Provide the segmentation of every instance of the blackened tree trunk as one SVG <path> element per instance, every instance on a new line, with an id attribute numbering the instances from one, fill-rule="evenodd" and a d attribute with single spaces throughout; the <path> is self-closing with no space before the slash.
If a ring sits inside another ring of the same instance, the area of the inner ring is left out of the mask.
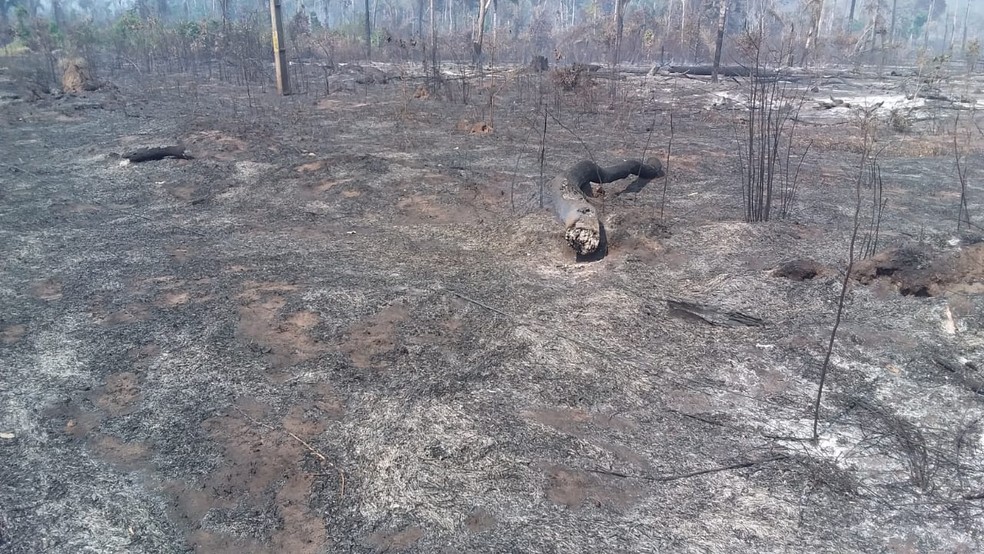
<path id="1" fill-rule="evenodd" d="M 719 0 L 721 4 L 719 14 L 714 57 L 713 63 L 712 82 L 718 82 L 719 78 L 718 74 L 720 66 L 721 57 L 728 9 L 730 0 Z"/>
<path id="2" fill-rule="evenodd" d="M 615 22 L 616 32 L 613 56 L 613 68 L 617 67 L 620 61 L 620 50 L 623 36 L 624 24 L 624 15 L 625 7 L 629 0 L 616 0 L 615 13 Z"/>

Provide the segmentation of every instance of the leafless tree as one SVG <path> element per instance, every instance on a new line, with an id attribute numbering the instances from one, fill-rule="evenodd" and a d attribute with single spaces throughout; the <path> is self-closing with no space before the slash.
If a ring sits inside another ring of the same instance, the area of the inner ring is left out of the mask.
<path id="1" fill-rule="evenodd" d="M 371 23 L 370 4 L 369 0 L 365 0 L 365 26 L 366 48 L 366 53 L 367 61 L 371 61 L 371 44 L 372 40 L 371 33 Z"/>
<path id="2" fill-rule="evenodd" d="M 821 19 L 823 11 L 824 0 L 806 0 L 806 6 L 810 19 L 810 26 L 808 30 L 801 62 L 805 65 L 812 51 L 816 48 L 821 27 Z"/>
<path id="3" fill-rule="evenodd" d="M 615 39 L 614 50 L 612 59 L 613 63 L 613 68 L 618 66 L 620 59 L 620 51 L 623 37 L 624 25 L 624 18 L 625 8 L 629 1 L 630 0 L 616 0 L 614 17 L 615 31 Z"/>
<path id="4" fill-rule="evenodd" d="M 712 81 L 717 83 L 719 78 L 718 74 L 719 70 L 724 36 L 727 16 L 730 0 L 719 0 L 720 2 L 718 22 L 713 65 L 712 76 Z"/>
<path id="5" fill-rule="evenodd" d="M 475 36 L 472 43 L 473 51 L 473 60 L 476 65 L 481 63 L 483 45 L 487 14 L 490 8 L 493 4 L 493 0 L 479 0 L 479 12 L 477 22 L 477 28 Z"/>

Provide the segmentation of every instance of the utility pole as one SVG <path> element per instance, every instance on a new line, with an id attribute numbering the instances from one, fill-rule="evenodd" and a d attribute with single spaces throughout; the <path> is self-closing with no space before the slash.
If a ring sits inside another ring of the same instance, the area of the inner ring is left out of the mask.
<path id="1" fill-rule="evenodd" d="M 284 35 L 281 11 L 281 0 L 270 0 L 270 5 L 272 24 L 272 40 L 275 59 L 275 68 L 278 92 L 282 95 L 290 95 L 289 70 L 286 57 L 286 49 L 284 45 Z"/>

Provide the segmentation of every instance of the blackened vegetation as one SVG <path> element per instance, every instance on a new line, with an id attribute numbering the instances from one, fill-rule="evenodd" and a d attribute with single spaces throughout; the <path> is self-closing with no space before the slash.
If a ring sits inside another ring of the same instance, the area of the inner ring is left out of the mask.
<path id="1" fill-rule="evenodd" d="M 535 55 L 531 61 L 529 67 L 531 71 L 539 73 L 540 72 L 544 72 L 549 70 L 549 65 L 548 60 L 545 56 L 539 55 Z"/>
<path id="2" fill-rule="evenodd" d="M 551 79 L 555 85 L 565 91 L 569 92 L 590 85 L 592 76 L 600 70 L 602 66 L 583 64 L 573 64 L 573 65 L 556 69 L 551 72 Z"/>

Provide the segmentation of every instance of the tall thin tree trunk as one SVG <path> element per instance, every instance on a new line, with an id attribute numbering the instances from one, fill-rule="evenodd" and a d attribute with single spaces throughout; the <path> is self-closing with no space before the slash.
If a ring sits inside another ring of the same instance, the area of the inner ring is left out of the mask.
<path id="1" fill-rule="evenodd" d="M 927 14 L 927 18 L 924 24 L 923 50 L 928 50 L 928 42 L 929 28 L 932 18 L 933 13 L 935 10 L 935 0 L 932 0 L 930 4 L 929 10 Z"/>
<path id="2" fill-rule="evenodd" d="M 700 46 L 701 26 L 703 18 L 700 16 L 703 12 L 703 4 L 704 0 L 697 0 L 696 9 L 695 7 L 696 16 L 695 25 L 696 27 L 693 36 L 693 40 L 694 62 L 695 64 L 700 62 Z"/>
<path id="3" fill-rule="evenodd" d="M 955 38 L 957 30 L 957 11 L 958 10 L 954 9 L 951 26 L 950 39 L 948 43 L 948 53 L 952 55 L 956 40 Z"/>
<path id="4" fill-rule="evenodd" d="M 624 9 L 629 0 L 616 0 L 615 9 L 614 20 L 616 31 L 614 50 L 612 60 L 613 70 L 619 65 L 620 49 L 623 37 L 624 23 Z"/>
<path id="5" fill-rule="evenodd" d="M 961 48 L 961 52 L 966 52 L 968 25 L 970 5 L 970 0 L 965 0 L 965 16 L 963 22 L 963 28 Z"/>
<path id="6" fill-rule="evenodd" d="M 418 0 L 417 5 L 416 30 L 417 36 L 422 37 L 424 36 L 423 25 L 423 14 L 425 7 L 425 0 Z"/>
<path id="7" fill-rule="evenodd" d="M 473 39 L 473 61 L 476 65 L 480 65 L 481 61 L 486 19 L 488 10 L 491 5 L 493 0 L 479 0 L 479 11 L 477 25 L 477 39 Z"/>
<path id="8" fill-rule="evenodd" d="M 686 38 L 686 20 L 687 4 L 687 0 L 680 0 L 681 4 L 680 32 L 680 44 L 681 50 L 685 50 Z"/>
<path id="9" fill-rule="evenodd" d="M 440 73 L 438 65 L 437 44 L 437 32 L 435 8 L 435 0 L 430 0 L 429 4 L 430 10 L 430 22 L 431 44 L 431 58 L 432 71 L 435 78 L 439 77 Z"/>
<path id="10" fill-rule="evenodd" d="M 371 61 L 371 23 L 370 0 L 365 0 L 365 16 L 366 50 L 367 61 Z"/>
<path id="11" fill-rule="evenodd" d="M 804 46 L 803 58 L 801 62 L 804 66 L 807 62 L 811 53 L 816 46 L 821 26 L 821 20 L 823 9 L 823 0 L 812 0 L 810 3 L 810 8 L 811 23 L 809 28 Z"/>
<path id="12" fill-rule="evenodd" d="M 849 12 L 848 23 L 848 31 L 853 25 L 856 6 L 856 0 L 851 0 Z"/>
<path id="13" fill-rule="evenodd" d="M 876 40 L 879 34 L 881 14 L 880 12 L 881 8 L 881 2 L 877 1 L 875 7 L 875 11 L 872 23 L 872 34 L 870 48 L 870 52 L 874 53 L 876 46 Z M 882 39 L 882 47 L 884 47 L 884 39 Z"/>
<path id="14" fill-rule="evenodd" d="M 944 27 L 944 32 L 940 50 L 941 55 L 945 52 L 948 43 L 950 28 L 949 12 L 945 12 L 942 18 L 943 23 Z"/>
<path id="15" fill-rule="evenodd" d="M 897 6 L 898 0 L 893 0 L 892 10 L 891 15 L 891 21 L 889 33 L 889 40 L 890 44 L 894 44 L 895 40 L 896 25 L 897 17 Z"/>
<path id="16" fill-rule="evenodd" d="M 712 75 L 712 82 L 718 82 L 719 78 L 718 72 L 719 72 L 722 49 L 726 23 L 727 13 L 729 5 L 729 0 L 718 0 L 721 2 L 719 14 L 714 57 Z"/>

